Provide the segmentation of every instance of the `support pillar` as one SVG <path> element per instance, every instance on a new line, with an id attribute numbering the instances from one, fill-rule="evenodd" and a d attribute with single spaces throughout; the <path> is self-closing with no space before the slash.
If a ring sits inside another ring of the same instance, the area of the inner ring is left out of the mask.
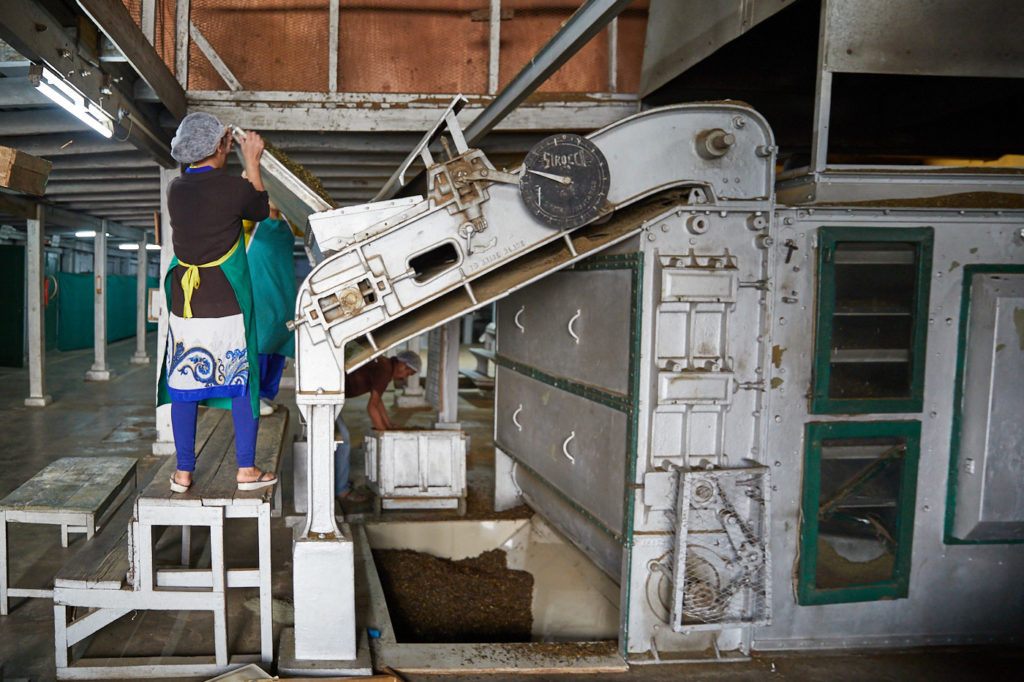
<path id="1" fill-rule="evenodd" d="M 173 232 L 167 206 L 167 188 L 172 179 L 180 175 L 178 169 L 169 169 L 160 167 L 160 194 L 161 208 L 159 240 L 161 247 L 158 276 L 160 281 L 159 310 L 156 356 L 156 381 L 159 386 L 160 374 L 164 369 L 162 360 L 166 355 L 168 328 L 168 312 L 165 305 L 164 276 L 174 255 L 173 251 L 172 236 Z M 171 455 L 175 454 L 169 404 L 156 406 L 156 422 L 157 436 L 152 447 L 153 455 Z M 154 404 L 157 399 L 154 394 Z"/>
<path id="2" fill-rule="evenodd" d="M 44 270 L 44 254 L 45 206 L 36 204 L 36 218 L 27 220 L 27 234 L 26 255 L 28 351 L 29 361 L 30 395 L 25 400 L 25 405 L 32 407 L 43 407 L 52 402 L 51 396 L 45 394 L 45 345 L 44 292 L 43 286 Z"/>
<path id="3" fill-rule="evenodd" d="M 137 317 L 136 350 L 130 361 L 133 364 L 148 364 L 150 359 L 146 351 L 147 299 L 148 288 L 147 283 L 148 257 L 145 238 L 139 242 L 139 247 L 137 259 L 137 298 L 136 313 Z"/>
<path id="4" fill-rule="evenodd" d="M 429 406 L 421 381 L 420 373 L 416 373 L 406 379 L 406 383 L 405 387 L 400 394 L 396 394 L 395 399 L 395 406 L 402 408 L 424 407 Z M 421 335 L 407 341 L 408 350 L 418 354 L 420 353 L 421 343 Z"/>
<path id="5" fill-rule="evenodd" d="M 94 362 L 91 368 L 86 372 L 85 379 L 89 381 L 109 381 L 112 375 L 106 359 L 107 323 L 106 288 L 107 282 L 107 255 L 106 220 L 102 220 L 94 240 Z"/>
<path id="6" fill-rule="evenodd" d="M 458 419 L 458 381 L 459 363 L 460 319 L 448 321 L 440 330 L 440 354 L 438 401 L 438 417 L 434 428 L 457 430 L 461 428 Z"/>
<path id="7" fill-rule="evenodd" d="M 293 546 L 293 597 L 295 624 L 295 658 L 305 660 L 338 661 L 354 660 L 356 656 L 356 640 L 354 602 L 354 547 L 351 535 L 345 528 L 339 529 L 335 519 L 334 476 L 334 438 L 335 418 L 341 406 L 330 404 L 313 404 L 308 407 L 308 464 L 307 491 L 308 507 L 305 527 L 296 535 Z"/>

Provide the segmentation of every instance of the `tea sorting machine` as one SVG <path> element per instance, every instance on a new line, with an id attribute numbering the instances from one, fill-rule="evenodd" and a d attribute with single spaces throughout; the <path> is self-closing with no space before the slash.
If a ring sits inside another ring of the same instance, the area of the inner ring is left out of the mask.
<path id="1" fill-rule="evenodd" d="M 741 208 L 744 230 L 752 242 L 767 234 L 775 151 L 770 129 L 756 112 L 741 104 L 678 105 L 640 113 L 587 136 L 557 135 L 541 141 L 514 173 L 494 168 L 482 151 L 467 147 L 455 116 L 464 101 L 457 97 L 436 126 L 425 135 L 409 159 L 422 158 L 427 169 L 428 195 L 394 199 L 310 215 L 309 234 L 324 257 L 303 282 L 296 303 L 296 399 L 308 426 L 309 471 L 307 519 L 294 544 L 295 658 L 345 661 L 354 657 L 352 540 L 349 532 L 335 523 L 333 491 L 333 423 L 344 402 L 343 376 L 394 345 L 495 300 L 637 233 L 655 234 L 666 219 L 688 220 L 693 234 L 699 233 L 712 207 L 725 212 Z M 435 159 L 430 145 L 445 133 L 446 159 Z M 725 177 L 720 186 L 711 186 L 706 177 Z"/>
<path id="2" fill-rule="evenodd" d="M 540 143 L 519 170 L 498 170 L 460 138 L 455 103 L 414 152 L 427 166 L 428 193 L 310 215 L 311 234 L 324 257 L 302 285 L 296 304 L 297 400 L 309 426 L 309 515 L 295 542 L 295 656 L 300 659 L 343 659 L 353 657 L 351 535 L 333 522 L 333 419 L 344 402 L 343 375 L 394 345 L 497 300 L 495 416 L 496 506 L 527 502 L 620 585 L 620 653 L 632 663 L 740 655 L 755 649 L 837 648 L 1015 641 L 1024 591 L 1018 579 L 1024 511 L 1018 475 L 1020 435 L 1011 416 L 1024 400 L 1020 387 L 1024 179 L 1021 174 L 917 169 L 842 168 L 789 176 L 776 186 L 773 132 L 757 111 L 733 102 L 678 105 L 644 111 L 584 137 L 554 136 Z M 454 149 L 441 161 L 430 146 L 446 130 Z"/>

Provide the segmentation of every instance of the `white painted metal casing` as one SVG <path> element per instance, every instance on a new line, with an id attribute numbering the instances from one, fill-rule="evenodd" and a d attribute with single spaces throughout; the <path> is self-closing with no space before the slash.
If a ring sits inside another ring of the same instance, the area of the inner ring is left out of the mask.
<path id="1" fill-rule="evenodd" d="M 468 437 L 463 431 L 445 430 L 389 430 L 384 432 L 370 431 L 364 438 L 366 476 L 368 483 L 380 499 L 383 509 L 420 509 L 427 508 L 446 509 L 463 508 L 466 492 L 466 457 L 468 449 Z"/>

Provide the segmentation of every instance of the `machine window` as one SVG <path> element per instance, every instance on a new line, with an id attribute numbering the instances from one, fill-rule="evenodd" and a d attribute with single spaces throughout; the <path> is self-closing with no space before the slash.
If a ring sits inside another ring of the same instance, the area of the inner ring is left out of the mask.
<path id="1" fill-rule="evenodd" d="M 819 236 L 818 307 L 812 413 L 859 413 L 920 412 L 922 403 L 926 332 L 933 232 L 931 228 L 890 229 L 822 227 Z"/>
<path id="2" fill-rule="evenodd" d="M 842 422 L 807 424 L 798 599 L 800 604 L 824 604 L 906 597 L 908 591 L 920 431 L 920 422 Z"/>

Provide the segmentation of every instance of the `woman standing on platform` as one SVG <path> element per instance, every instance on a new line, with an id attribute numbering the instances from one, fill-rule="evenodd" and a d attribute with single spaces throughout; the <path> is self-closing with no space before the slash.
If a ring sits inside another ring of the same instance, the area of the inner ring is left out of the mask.
<path id="1" fill-rule="evenodd" d="M 265 145 L 259 135 L 249 132 L 241 146 L 250 178 L 224 174 L 224 168 L 233 143 L 231 132 L 214 116 L 200 112 L 184 117 L 171 143 L 171 155 L 185 166 L 182 176 L 169 182 L 167 199 L 175 255 L 164 278 L 169 313 L 165 371 L 160 373 L 159 404 L 171 403 L 172 425 L 177 456 L 177 470 L 169 482 L 173 492 L 188 492 L 195 467 L 195 439 L 198 404 L 231 409 L 235 431 L 238 489 L 251 491 L 277 483 L 275 475 L 255 468 L 255 449 L 259 411 L 259 377 L 252 289 L 242 237 L 242 219 L 261 221 L 269 214 L 268 195 L 262 184 L 259 163 Z"/>

